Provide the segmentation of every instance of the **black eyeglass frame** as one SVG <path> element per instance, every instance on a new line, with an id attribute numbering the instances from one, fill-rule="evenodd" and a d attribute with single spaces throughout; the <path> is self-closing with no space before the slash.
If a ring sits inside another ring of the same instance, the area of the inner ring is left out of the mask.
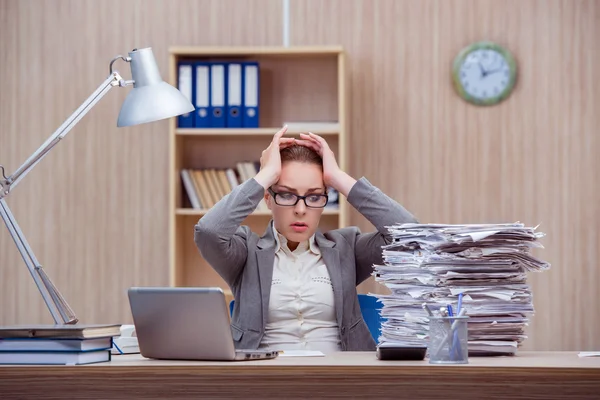
<path id="1" fill-rule="evenodd" d="M 288 192 L 275 192 L 270 186 L 267 190 L 274 200 L 277 205 L 284 207 L 292 207 L 296 206 L 299 201 L 303 200 L 306 207 L 308 208 L 317 209 L 324 208 L 328 203 L 328 194 L 316 193 L 308 194 L 304 196 Z M 279 194 L 284 193 L 296 196 L 296 201 L 292 204 L 288 204 L 284 205 L 277 203 L 277 195 L 281 195 Z M 325 197 L 325 205 L 317 207 L 307 205 L 306 197 L 315 196 Z"/>

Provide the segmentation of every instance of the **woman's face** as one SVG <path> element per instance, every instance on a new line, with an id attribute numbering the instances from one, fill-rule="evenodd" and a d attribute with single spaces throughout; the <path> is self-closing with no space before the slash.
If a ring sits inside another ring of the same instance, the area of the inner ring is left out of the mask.
<path id="1" fill-rule="evenodd" d="M 290 246 L 307 240 L 314 234 L 318 227 L 323 208 L 309 208 L 301 198 L 295 206 L 283 206 L 276 204 L 272 196 L 266 191 L 265 198 L 266 202 L 273 215 L 274 225 L 278 232 L 287 238 Z M 283 164 L 280 179 L 270 188 L 277 193 L 290 193 L 303 196 L 311 194 L 325 194 L 322 169 L 318 164 L 291 161 Z"/>

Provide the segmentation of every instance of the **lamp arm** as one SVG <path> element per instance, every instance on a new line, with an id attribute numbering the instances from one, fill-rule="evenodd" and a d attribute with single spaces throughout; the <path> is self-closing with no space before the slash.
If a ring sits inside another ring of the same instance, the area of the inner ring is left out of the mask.
<path id="1" fill-rule="evenodd" d="M 31 169 L 61 140 L 65 137 L 68 132 L 78 123 L 113 86 L 124 86 L 128 83 L 122 79 L 118 72 L 112 72 L 110 75 L 84 102 L 29 158 L 11 175 L 7 177 L 4 176 L 4 168 L 2 168 L 3 172 L 3 176 L 0 180 L 0 199 L 6 197 L 10 192 Z"/>
<path id="2" fill-rule="evenodd" d="M 78 320 L 71 308 L 47 275 L 38 261 L 7 204 L 5 198 L 10 192 L 57 143 L 63 139 L 66 135 L 112 87 L 117 86 L 123 87 L 133 83 L 133 81 L 124 81 L 116 71 L 112 72 L 112 63 L 118 58 L 122 58 L 126 61 L 130 61 L 122 57 L 116 57 L 110 64 L 110 75 L 58 129 L 11 175 L 6 178 L 4 167 L 0 166 L 2 173 L 0 180 L 0 215 L 5 223 L 22 257 L 56 324 L 76 324 Z"/>
<path id="3" fill-rule="evenodd" d="M 73 324 L 79 321 L 68 304 L 42 268 L 30 247 L 13 215 L 8 206 L 5 199 L 0 199 L 0 215 L 4 221 L 38 289 L 56 324 Z"/>

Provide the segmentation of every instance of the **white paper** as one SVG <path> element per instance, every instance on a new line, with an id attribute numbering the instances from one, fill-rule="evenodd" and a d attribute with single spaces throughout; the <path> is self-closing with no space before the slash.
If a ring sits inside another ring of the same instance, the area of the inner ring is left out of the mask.
<path id="1" fill-rule="evenodd" d="M 390 244 L 382 246 L 383 265 L 373 265 L 375 281 L 384 285 L 390 290 L 391 294 L 373 294 L 383 305 L 380 312 L 383 321 L 378 342 L 406 345 L 422 345 L 427 343 L 429 331 L 429 317 L 421 304 L 426 303 L 435 314 L 450 305 L 457 311 L 458 296 L 462 294 L 462 305 L 469 319 L 469 349 L 483 353 L 514 354 L 521 344 L 527 337 L 525 333 L 529 316 L 534 312 L 532 291 L 527 282 L 527 272 L 550 269 L 550 264 L 533 256 L 530 250 L 544 247 L 537 240 L 545 235 L 518 222 L 505 224 L 481 224 L 459 225 L 433 224 L 397 224 L 386 227 L 391 238 Z"/>
<path id="2" fill-rule="evenodd" d="M 468 234 L 474 242 L 478 241 L 495 234 L 499 232 L 497 231 L 479 231 L 481 232 L 476 232 L 468 233 Z"/>
<path id="3" fill-rule="evenodd" d="M 580 357 L 600 357 L 600 351 L 595 352 L 593 351 L 581 351 L 583 352 L 579 352 L 578 355 Z"/>
<path id="4" fill-rule="evenodd" d="M 320 351 L 316 350 L 286 350 L 279 353 L 279 357 L 321 357 L 326 355 Z"/>

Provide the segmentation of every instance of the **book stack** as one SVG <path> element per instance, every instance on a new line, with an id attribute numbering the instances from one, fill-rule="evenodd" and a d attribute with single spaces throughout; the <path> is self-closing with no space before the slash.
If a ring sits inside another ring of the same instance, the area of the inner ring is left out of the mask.
<path id="1" fill-rule="evenodd" d="M 209 209 L 215 205 L 220 199 L 229 193 L 236 187 L 247 180 L 252 178 L 257 174 L 260 167 L 258 162 L 243 161 L 236 164 L 235 168 L 218 169 L 214 168 L 198 169 L 181 169 L 181 175 L 184 188 L 192 207 L 198 209 Z M 258 210 L 266 210 L 268 209 L 263 200 L 259 205 Z"/>
<path id="2" fill-rule="evenodd" d="M 50 325 L 28 326 L 8 326 L 0 327 L 0 364 L 40 364 L 73 365 L 87 364 L 111 361 L 112 338 L 120 335 L 120 325 L 77 325 Z"/>
<path id="3" fill-rule="evenodd" d="M 390 288 L 391 295 L 375 295 L 383 304 L 381 315 L 384 320 L 379 343 L 389 342 L 410 346 L 426 346 L 428 338 L 428 315 L 422 305 L 426 304 L 432 309 L 446 308 L 450 304 L 457 304 L 458 297 L 462 294 L 462 304 L 468 315 L 469 355 L 513 355 L 526 338 L 525 331 L 529 318 L 534 312 L 531 289 L 527 282 L 527 272 L 547 270 L 551 265 L 531 255 L 531 249 L 543 247 L 538 240 L 545 235 L 520 223 L 508 224 L 479 224 L 463 225 L 411 224 L 392 225 L 388 229 L 393 239 L 392 243 L 383 247 L 384 265 L 376 265 L 374 271 L 375 280 Z"/>

